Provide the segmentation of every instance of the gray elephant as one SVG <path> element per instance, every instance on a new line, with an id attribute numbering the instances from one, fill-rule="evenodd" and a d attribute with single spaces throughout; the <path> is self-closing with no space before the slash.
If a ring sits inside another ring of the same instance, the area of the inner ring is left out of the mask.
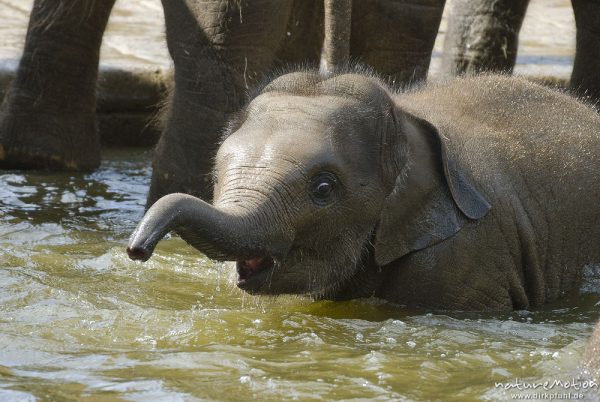
<path id="1" fill-rule="evenodd" d="M 211 199 L 210 169 L 219 135 L 229 115 L 242 107 L 248 87 L 260 82 L 266 72 L 283 65 L 319 62 L 323 37 L 324 0 L 217 0 L 163 0 L 168 48 L 174 63 L 174 91 L 170 100 L 164 129 L 155 154 L 148 205 L 165 193 L 180 191 Z M 115 0 L 35 0 L 20 66 L 0 111 L 0 168 L 94 169 L 100 163 L 100 148 L 95 122 L 95 83 L 102 35 Z M 419 4 L 398 2 L 393 0 L 363 0 L 353 2 L 349 51 L 352 58 L 359 59 L 401 84 L 425 79 L 445 0 L 422 0 Z"/>
<path id="2" fill-rule="evenodd" d="M 238 287 L 255 294 L 299 293 L 333 300 L 374 296 L 405 305 L 439 309 L 472 310 L 505 310 L 534 308 L 559 297 L 577 286 L 582 266 L 600 260 L 600 117 L 593 109 L 568 96 L 521 79 L 498 76 L 465 78 L 404 93 L 394 93 L 375 77 L 358 73 L 325 75 L 310 71 L 286 74 L 263 86 L 230 124 L 230 129 L 216 155 L 214 205 L 185 194 L 170 194 L 153 204 L 130 238 L 128 253 L 132 259 L 148 260 L 157 242 L 171 229 L 212 259 L 237 261 Z"/>
<path id="3" fill-rule="evenodd" d="M 530 0 L 452 0 L 442 62 L 442 74 L 448 77 L 468 73 L 493 72 L 512 72 L 516 60 L 518 44 L 518 36 Z M 595 102 L 600 102 L 600 33 L 598 29 L 600 25 L 600 2 L 596 0 L 571 0 L 577 27 L 576 54 L 570 84 L 571 89 L 580 95 L 587 96 Z"/>

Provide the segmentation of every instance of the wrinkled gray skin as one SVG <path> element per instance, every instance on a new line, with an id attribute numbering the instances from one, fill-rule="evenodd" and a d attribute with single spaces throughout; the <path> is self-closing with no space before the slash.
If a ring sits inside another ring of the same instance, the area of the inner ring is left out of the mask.
<path id="1" fill-rule="evenodd" d="M 449 77 L 466 73 L 470 74 L 484 72 L 512 72 L 516 60 L 518 44 L 518 35 L 530 0 L 454 0 L 449 11 L 447 34 L 444 43 L 444 50 L 442 60 L 442 75 Z"/>
<path id="2" fill-rule="evenodd" d="M 530 0 L 454 0 L 449 13 L 447 34 L 445 38 L 441 72 L 443 76 L 450 77 L 458 75 L 486 72 L 512 72 L 516 61 L 519 32 Z M 588 97 L 594 102 L 600 102 L 600 30 L 600 2 L 595 0 L 571 0 L 577 27 L 576 54 L 570 84 L 572 90 L 582 96 Z"/>
<path id="3" fill-rule="evenodd" d="M 212 194 L 210 172 L 218 138 L 229 116 L 243 105 L 247 89 L 262 80 L 265 73 L 272 69 L 291 64 L 319 63 L 323 38 L 323 0 L 163 0 L 168 48 L 174 63 L 174 88 L 166 115 L 166 125 L 155 153 L 148 205 L 169 192 L 186 192 L 210 201 Z M 94 169 L 100 163 L 100 149 L 95 123 L 95 88 L 101 38 L 115 0 L 34 0 L 23 56 L 15 79 L 0 111 L 0 168 Z M 367 64 L 402 85 L 425 79 L 445 0 L 421 0 L 417 3 L 392 0 L 363 0 L 352 2 L 350 56 Z"/>
<path id="4" fill-rule="evenodd" d="M 448 310 L 503 310 L 535 308 L 577 287 L 582 265 L 600 261 L 600 117 L 594 110 L 567 96 L 517 78 L 490 76 L 462 79 L 401 94 L 394 94 L 376 79 L 356 72 L 325 77 L 310 71 L 283 75 L 262 88 L 231 124 L 229 133 L 217 152 L 215 170 L 215 197 L 213 206 L 190 195 L 172 194 L 160 199 L 145 215 L 130 239 L 128 251 L 132 259 L 148 260 L 157 242 L 171 229 L 212 259 L 237 261 L 240 288 L 256 294 L 302 293 L 333 300 L 372 296 L 407 305 Z"/>

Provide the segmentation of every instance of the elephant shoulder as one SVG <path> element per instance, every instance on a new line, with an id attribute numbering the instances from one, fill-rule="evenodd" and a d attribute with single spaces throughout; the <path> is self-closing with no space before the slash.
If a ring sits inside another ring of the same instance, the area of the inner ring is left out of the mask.
<path id="1" fill-rule="evenodd" d="M 505 129 L 527 127 L 534 125 L 544 126 L 551 122 L 561 123 L 566 115 L 575 120 L 583 120 L 590 125 L 598 127 L 600 123 L 600 115 L 592 105 L 559 90 L 533 82 L 527 78 L 516 76 L 483 74 L 476 76 L 456 78 L 448 81 L 427 84 L 413 90 L 400 94 L 395 98 L 398 106 L 431 121 L 449 124 L 462 122 L 466 125 L 484 124 L 501 132 Z"/>
<path id="2" fill-rule="evenodd" d="M 500 75 L 482 75 L 474 77 L 460 78 L 441 83 L 429 84 L 395 97 L 398 107 L 434 125 L 446 140 L 449 152 L 456 152 L 458 159 L 478 160 L 493 168 L 494 161 L 499 161 L 499 168 L 508 168 L 516 162 L 524 170 L 536 167 L 529 162 L 533 157 L 543 165 L 543 170 L 558 168 L 560 164 L 596 165 L 600 159 L 600 114 L 588 105 L 573 97 L 523 78 Z M 543 142 L 545 151 L 540 154 L 540 146 Z"/>

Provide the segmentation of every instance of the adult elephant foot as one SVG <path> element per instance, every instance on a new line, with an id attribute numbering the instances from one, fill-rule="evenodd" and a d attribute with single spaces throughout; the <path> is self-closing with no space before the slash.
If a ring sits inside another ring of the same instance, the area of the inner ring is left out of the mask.
<path id="1" fill-rule="evenodd" d="M 0 168 L 44 168 L 74 170 L 86 170 L 96 168 L 100 162 L 100 148 L 95 119 L 96 100 L 95 91 L 101 40 L 111 10 L 115 0 L 92 1 L 84 0 L 35 0 L 31 14 L 24 50 L 15 78 L 12 82 L 0 110 Z"/>

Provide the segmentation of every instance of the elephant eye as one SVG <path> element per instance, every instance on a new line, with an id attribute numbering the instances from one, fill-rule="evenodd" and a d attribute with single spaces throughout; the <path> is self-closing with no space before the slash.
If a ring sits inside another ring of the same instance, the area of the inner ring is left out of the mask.
<path id="1" fill-rule="evenodd" d="M 327 172 L 323 172 L 314 177 L 311 181 L 310 189 L 310 193 L 311 197 L 316 204 L 322 206 L 328 203 L 331 199 L 333 195 L 338 181 L 336 176 L 334 174 Z"/>

